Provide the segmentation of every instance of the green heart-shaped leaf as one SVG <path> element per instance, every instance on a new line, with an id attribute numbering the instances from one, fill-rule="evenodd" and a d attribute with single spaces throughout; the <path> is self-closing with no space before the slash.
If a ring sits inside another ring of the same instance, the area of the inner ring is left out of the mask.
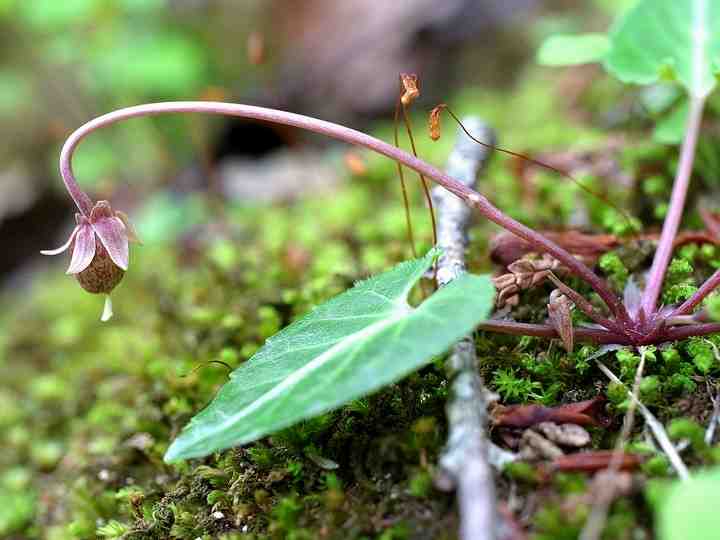
<path id="1" fill-rule="evenodd" d="M 396 381 L 432 360 L 433 356 L 442 353 L 486 318 L 493 304 L 494 290 L 490 277 L 465 274 L 433 294 L 418 307 L 409 306 L 407 298 L 410 291 L 439 254 L 433 250 L 423 258 L 403 263 L 385 273 L 362 282 L 317 308 L 268 340 L 262 349 L 237 369 L 209 406 L 194 417 L 167 451 L 164 459 L 168 462 L 206 455 L 214 451 L 249 442 L 302 420 L 325 412 Z"/>
<path id="2" fill-rule="evenodd" d="M 692 96 L 705 97 L 712 91 L 716 83 L 715 75 L 720 69 L 720 3 L 715 0 L 641 0 L 617 21 L 610 33 L 610 49 L 604 63 L 607 70 L 623 81 L 640 84 L 651 84 L 670 74 L 677 79 Z"/>

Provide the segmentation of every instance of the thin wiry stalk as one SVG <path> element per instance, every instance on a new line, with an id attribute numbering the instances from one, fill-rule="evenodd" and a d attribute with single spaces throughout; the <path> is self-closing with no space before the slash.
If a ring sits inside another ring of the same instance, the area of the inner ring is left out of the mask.
<path id="1" fill-rule="evenodd" d="M 613 203 L 601 194 L 586 186 L 569 173 L 565 171 L 524 154 L 494 145 L 490 145 L 473 137 L 464 127 L 462 123 L 451 109 L 446 104 L 442 104 L 437 107 L 440 111 L 446 111 L 452 118 L 472 140 L 481 145 L 528 162 L 566 178 L 570 180 L 582 190 L 604 203 L 620 214 L 627 223 L 631 225 L 631 217 L 622 209 Z"/>
<path id="2" fill-rule="evenodd" d="M 699 135 L 705 98 L 701 97 L 692 97 L 690 101 L 689 117 L 684 139 L 681 150 L 680 157 L 667 214 L 663 226 L 659 242 L 648 277 L 642 300 L 642 308 L 646 315 L 654 314 L 666 272 L 673 250 L 673 245 L 681 220 L 692 171 L 695 152 Z"/>
<path id="3" fill-rule="evenodd" d="M 611 291 L 606 282 L 562 247 L 533 230 L 508 216 L 489 202 L 487 198 L 436 168 L 406 152 L 357 130 L 318 119 L 284 111 L 248 105 L 217 102 L 190 101 L 153 103 L 120 109 L 91 120 L 72 133 L 63 146 L 60 158 L 60 172 L 68 190 L 82 212 L 89 212 L 89 199 L 79 187 L 72 171 L 72 156 L 77 146 L 84 137 L 98 129 L 129 118 L 175 113 L 201 113 L 240 117 L 301 128 L 373 150 L 394 160 L 424 175 L 457 196 L 488 219 L 530 243 L 540 251 L 546 252 L 558 260 L 577 276 L 587 282 L 598 294 L 615 315 L 627 317 L 627 313 L 616 295 Z"/>
<path id="4" fill-rule="evenodd" d="M 422 173 L 418 173 L 427 205 L 430 213 L 433 238 L 433 244 L 437 244 L 437 227 L 434 207 L 427 180 Z M 400 105 L 402 110 L 403 118 L 413 155 L 418 158 L 418 155 L 410 121 L 405 104 L 401 101 Z"/>
<path id="5" fill-rule="evenodd" d="M 400 162 L 396 162 L 400 182 L 404 208 L 405 212 L 406 226 L 408 235 L 408 239 L 410 244 L 413 257 L 417 258 L 417 253 L 415 245 L 408 195 L 403 166 Z M 401 98 L 398 96 L 394 114 L 393 131 L 394 143 L 397 148 L 400 148 L 398 128 L 401 103 Z"/>

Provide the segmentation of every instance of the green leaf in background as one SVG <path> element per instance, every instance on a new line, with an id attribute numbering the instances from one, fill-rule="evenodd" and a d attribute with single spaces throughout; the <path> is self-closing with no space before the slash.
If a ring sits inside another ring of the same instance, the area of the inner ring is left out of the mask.
<path id="1" fill-rule="evenodd" d="M 713 0 L 641 0 L 616 22 L 610 33 L 610 50 L 605 60 L 605 68 L 624 82 L 646 84 L 655 82 L 670 73 L 694 96 L 703 97 L 708 95 L 716 85 L 715 75 L 720 69 L 720 2 Z"/>
<path id="2" fill-rule="evenodd" d="M 249 442 L 302 420 L 318 415 L 394 382 L 431 361 L 433 356 L 443 352 L 487 317 L 493 302 L 494 290 L 489 277 L 465 274 L 436 292 L 415 309 L 408 304 L 407 296 L 440 252 L 432 249 L 424 258 L 402 263 L 389 271 L 364 281 L 315 309 L 268 340 L 262 349 L 237 369 L 209 406 L 194 417 L 164 455 L 167 462 L 207 455 L 214 451 Z"/>
<path id="3" fill-rule="evenodd" d="M 140 37 L 136 36 L 131 33 L 121 33 L 116 39 L 116 46 L 98 50 L 95 56 L 95 75 L 98 81 L 109 89 L 114 88 L 118 91 L 131 93 L 167 96 L 180 95 L 192 95 L 203 86 L 206 74 L 206 60 L 203 49 L 186 36 L 163 32 L 156 32 Z"/>
<path id="4" fill-rule="evenodd" d="M 103 9 L 100 1 L 96 0 L 35 0 L 18 2 L 17 15 L 29 25 L 37 29 L 46 31 L 73 25 L 83 24 L 89 21 L 97 9 Z"/>
<path id="5" fill-rule="evenodd" d="M 706 540 L 714 537 L 720 530 L 720 468 L 715 468 L 698 474 L 686 482 L 679 482 L 669 489 L 669 495 L 660 503 L 658 527 L 660 540 Z"/>
<path id="6" fill-rule="evenodd" d="M 685 98 L 669 112 L 664 115 L 656 124 L 653 133 L 653 140 L 666 144 L 679 144 L 682 140 L 684 136 L 689 112 L 689 103 Z"/>
<path id="7" fill-rule="evenodd" d="M 545 40 L 539 49 L 537 59 L 540 64 L 550 66 L 556 66 L 575 65 L 598 62 L 604 59 L 609 49 L 610 44 L 607 35 L 598 33 L 589 33 L 577 35 L 554 35 Z"/>

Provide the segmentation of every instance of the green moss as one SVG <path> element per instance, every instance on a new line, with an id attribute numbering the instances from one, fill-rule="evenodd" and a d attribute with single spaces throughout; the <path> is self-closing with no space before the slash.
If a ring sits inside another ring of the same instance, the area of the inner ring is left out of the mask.
<path id="1" fill-rule="evenodd" d="M 666 456 L 662 455 L 653 456 L 642 464 L 642 469 L 648 476 L 657 477 L 668 476 L 672 471 L 670 463 Z"/>
<path id="2" fill-rule="evenodd" d="M 506 474 L 511 478 L 517 481 L 532 485 L 537 484 L 540 480 L 540 476 L 536 468 L 527 462 L 517 461 L 508 463 L 503 469 L 503 473 Z"/>
<path id="3" fill-rule="evenodd" d="M 720 321 L 720 294 L 712 294 L 706 299 L 705 303 L 708 313 L 713 321 Z"/>
<path id="4" fill-rule="evenodd" d="M 524 402 L 531 398 L 537 398 L 535 391 L 541 388 L 540 383 L 517 375 L 517 371 L 511 368 L 504 370 L 498 370 L 495 375 L 492 382 L 496 391 L 503 397 L 505 401 L 514 402 Z"/>
<path id="5" fill-rule="evenodd" d="M 0 536 L 12 537 L 14 533 L 21 531 L 32 522 L 36 512 L 36 495 L 31 486 L 31 472 L 28 468 L 16 467 L 2 472 L 0 476 Z"/>
<path id="6" fill-rule="evenodd" d="M 552 505 L 541 509 L 536 513 L 533 525 L 536 532 L 532 536 L 532 540 L 575 540 L 579 535 L 585 520 L 589 512 L 589 508 L 584 505 L 577 506 L 570 512 L 565 511 L 558 505 Z"/>
<path id="7" fill-rule="evenodd" d="M 702 374 L 708 374 L 712 369 L 716 370 L 720 369 L 720 359 L 716 357 L 717 353 L 717 346 L 714 342 L 707 338 L 697 338 L 691 338 L 686 342 L 685 347 L 688 354 L 691 358 L 698 371 Z"/>
<path id="8" fill-rule="evenodd" d="M 693 447 L 697 450 L 704 450 L 707 446 L 704 441 L 704 429 L 695 422 L 687 418 L 676 418 L 671 421 L 666 428 L 669 436 L 673 439 L 688 439 Z"/>
<path id="9" fill-rule="evenodd" d="M 609 278 L 616 290 L 622 291 L 629 276 L 629 272 L 616 252 L 609 252 L 602 255 L 599 260 L 599 266 Z"/>
<path id="10" fill-rule="evenodd" d="M 220 360 L 235 369 L 278 330 L 367 274 L 410 256 L 394 163 L 368 155 L 368 173 L 331 193 L 278 206 L 230 204 L 220 217 L 202 197 L 150 202 L 138 224 L 148 245 L 133 251 L 132 267 L 114 298 L 116 317 L 108 326 L 97 323 L 102 299 L 84 294 L 59 269 L 39 274 L 35 286 L 21 296 L 2 298 L 7 309 L 0 316 L 0 424 L 6 441 L 0 461 L 3 491 L 0 495 L 0 535 L 57 540 L 68 538 L 279 538 L 453 538 L 457 523 L 452 496 L 432 489 L 433 470 L 448 432 L 444 412 L 449 389 L 442 358 L 396 385 L 247 446 L 188 463 L 164 465 L 161 458 L 170 440 L 228 378 L 226 367 L 210 362 Z M 589 358 L 598 348 L 580 343 L 571 355 L 551 341 L 477 333 L 478 364 L 488 385 L 500 394 L 502 403 L 540 402 L 550 406 L 591 398 L 605 391 L 616 413 L 626 402 L 626 390 L 608 383 Z M 498 128 L 504 147 L 543 153 L 557 148 L 602 149 L 608 133 L 565 113 L 566 102 L 553 94 L 556 74 L 531 69 L 519 79 L 514 93 L 469 89 L 451 101 L 456 113 L 478 112 Z M 538 228 L 563 227 L 581 202 L 593 228 L 623 235 L 641 228 L 568 181 L 540 171 L 530 191 L 508 165 L 508 158 L 499 155 L 490 162 L 481 190 L 501 207 Z M 640 396 L 666 423 L 675 405 L 698 387 L 698 375 L 716 375 L 717 365 L 710 342 L 700 339 L 672 345 L 648 358 Z M 589 486 L 586 476 L 558 474 L 536 491 L 541 479 L 533 465 L 513 462 L 499 485 L 503 497 L 510 482 L 536 493 L 539 509 L 530 516 L 533 538 L 575 538 L 589 511 L 583 504 L 566 513 L 562 499 L 583 495 Z M 661 207 L 669 189 L 668 149 L 650 144 L 625 144 L 623 170 L 645 179 L 638 202 L 626 188 L 589 175 L 578 179 L 623 208 Z M 691 293 L 697 279 L 719 266 L 717 248 L 706 246 L 679 250 L 670 270 L 662 302 L 678 301 Z M 632 241 L 601 257 L 599 265 L 620 292 L 631 274 L 643 273 L 654 250 L 652 241 Z M 471 230 L 468 256 L 472 270 L 488 271 L 488 242 L 494 227 L 479 219 Z M 607 522 L 607 537 L 617 537 L 650 518 L 624 502 L 613 507 Z M 513 317 L 544 324 L 548 289 L 544 285 L 524 293 Z M 431 225 L 416 182 L 411 185 L 411 209 L 419 251 L 429 247 Z M 420 154 L 440 165 L 445 162 L 455 128 L 447 121 L 438 144 L 418 136 Z M 619 351 L 611 368 L 631 383 L 640 357 L 634 351 Z M 593 431 L 593 448 L 609 448 L 616 431 L 612 428 Z M 668 474 L 667 464 L 655 455 L 642 466 L 648 475 Z M 709 462 L 717 456 L 694 445 L 692 460 Z M 676 438 L 697 437 L 696 431 L 680 424 L 673 428 Z M 586 285 L 568 277 L 569 284 L 596 302 Z M 576 309 L 575 323 L 585 322 Z"/>
<path id="11" fill-rule="evenodd" d="M 657 402 L 661 396 L 661 383 L 658 376 L 653 375 L 642 378 L 639 389 L 641 401 L 646 404 L 651 404 Z"/>

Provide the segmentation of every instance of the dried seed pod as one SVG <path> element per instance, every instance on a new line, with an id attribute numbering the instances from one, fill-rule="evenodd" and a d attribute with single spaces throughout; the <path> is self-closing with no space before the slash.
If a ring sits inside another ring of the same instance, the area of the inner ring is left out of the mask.
<path id="1" fill-rule="evenodd" d="M 431 110 L 429 117 L 429 129 L 430 137 L 433 141 L 437 141 L 441 137 L 440 124 L 440 117 L 442 110 L 446 108 L 446 104 L 440 104 Z"/>
<path id="2" fill-rule="evenodd" d="M 537 286 L 548 276 L 551 271 L 559 266 L 559 262 L 553 258 L 547 255 L 538 258 L 531 254 L 514 262 L 508 266 L 509 273 L 492 279 L 497 291 L 496 305 L 500 308 L 506 305 L 515 305 L 519 302 L 518 291 L 525 290 Z"/>
<path id="3" fill-rule="evenodd" d="M 401 96 L 401 102 L 403 106 L 407 107 L 419 97 L 420 93 L 418 86 L 418 75 L 402 73 L 400 77 L 403 92 Z"/>
<path id="4" fill-rule="evenodd" d="M 557 332 L 565 348 L 568 352 L 572 352 L 574 345 L 574 337 L 571 313 L 574 306 L 571 300 L 558 289 L 554 289 L 551 293 L 547 306 L 550 322 Z"/>

